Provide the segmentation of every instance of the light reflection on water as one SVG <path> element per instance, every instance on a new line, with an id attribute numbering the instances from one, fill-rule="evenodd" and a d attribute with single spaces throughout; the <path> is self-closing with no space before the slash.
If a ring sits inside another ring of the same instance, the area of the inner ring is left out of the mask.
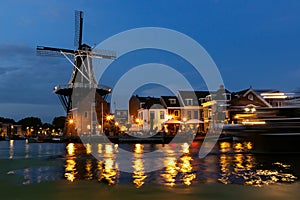
<path id="1" fill-rule="evenodd" d="M 60 144 L 29 144 L 25 142 L 16 141 L 0 142 L 0 159 L 11 159 L 13 160 L 23 158 L 30 159 L 37 158 L 44 159 L 53 156 L 61 155 L 65 166 L 52 166 L 30 167 L 23 169 L 15 170 L 7 173 L 23 175 L 23 184 L 39 183 L 43 181 L 56 180 L 63 178 L 70 182 L 78 180 L 95 180 L 109 185 L 113 185 L 121 183 L 130 183 L 134 185 L 138 188 L 150 183 L 160 184 L 168 186 L 200 184 L 210 182 L 219 182 L 225 184 L 236 184 L 258 186 L 280 183 L 291 183 L 295 181 L 300 174 L 299 170 L 300 162 L 298 155 L 265 155 L 253 154 L 248 151 L 254 148 L 252 142 L 219 142 L 208 156 L 200 160 L 197 154 L 202 142 L 194 142 L 190 147 L 187 143 L 179 144 L 181 156 L 177 158 L 176 147 L 166 145 L 167 151 L 165 156 L 158 158 L 156 162 L 163 162 L 164 168 L 158 171 L 147 173 L 145 171 L 145 165 L 144 154 L 157 149 L 162 145 L 135 144 L 131 145 L 97 144 L 90 144 L 86 145 L 69 143 L 68 145 Z M 119 172 L 119 164 L 116 158 L 119 148 L 128 149 L 134 153 L 131 161 L 132 165 L 133 173 Z M 101 160 L 96 160 L 91 154 L 93 150 L 104 155 Z"/>

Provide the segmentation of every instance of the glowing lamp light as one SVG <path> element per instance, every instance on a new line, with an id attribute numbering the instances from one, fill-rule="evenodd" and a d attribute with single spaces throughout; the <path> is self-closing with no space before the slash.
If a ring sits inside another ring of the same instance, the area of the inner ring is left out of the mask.
<path id="1" fill-rule="evenodd" d="M 112 115 L 107 115 L 106 118 L 107 121 L 109 121 L 113 119 L 115 117 Z"/>

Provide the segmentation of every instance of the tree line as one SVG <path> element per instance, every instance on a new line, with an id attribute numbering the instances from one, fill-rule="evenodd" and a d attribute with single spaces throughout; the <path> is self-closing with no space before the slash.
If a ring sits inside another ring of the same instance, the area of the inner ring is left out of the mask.
<path id="1" fill-rule="evenodd" d="M 15 125 L 20 125 L 22 126 L 22 130 L 25 131 L 29 128 L 34 130 L 45 129 L 49 129 L 51 130 L 55 129 L 55 131 L 62 130 L 64 129 L 65 121 L 66 120 L 65 116 L 57 116 L 59 117 L 54 117 L 51 124 L 49 123 L 42 123 L 41 119 L 37 117 L 26 117 L 18 121 L 13 120 L 15 119 L 0 117 L 0 123 L 4 124 Z"/>

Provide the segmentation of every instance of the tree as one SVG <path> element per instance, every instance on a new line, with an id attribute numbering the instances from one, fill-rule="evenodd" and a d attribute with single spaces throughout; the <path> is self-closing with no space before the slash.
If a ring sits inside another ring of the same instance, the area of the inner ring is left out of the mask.
<path id="1" fill-rule="evenodd" d="M 58 116 L 60 117 L 55 117 L 52 122 L 53 127 L 57 130 L 59 129 L 62 130 L 64 129 L 66 118 L 65 116 Z"/>
<path id="2" fill-rule="evenodd" d="M 5 124 L 16 124 L 15 120 L 13 119 L 0 117 L 0 122 L 1 122 Z"/>
<path id="3" fill-rule="evenodd" d="M 42 123 L 40 118 L 34 117 L 27 117 L 25 118 L 24 118 L 17 122 L 17 124 L 22 125 L 22 130 L 25 131 L 26 131 L 27 127 L 33 128 L 35 131 L 39 129 L 41 126 L 42 128 Z"/>

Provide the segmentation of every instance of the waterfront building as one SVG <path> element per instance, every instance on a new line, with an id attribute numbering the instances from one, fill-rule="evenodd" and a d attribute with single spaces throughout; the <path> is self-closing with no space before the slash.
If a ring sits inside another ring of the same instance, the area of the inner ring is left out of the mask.
<path id="1" fill-rule="evenodd" d="M 143 131 L 148 131 L 152 132 L 152 131 L 156 132 L 162 130 L 163 126 L 162 127 L 163 123 L 167 120 L 167 110 L 160 104 L 156 103 L 156 104 L 151 105 L 151 107 L 147 107 L 145 106 L 138 110 L 138 117 L 139 115 L 138 122 L 139 126 L 141 127 Z"/>
<path id="2" fill-rule="evenodd" d="M 167 113 L 166 120 L 169 119 L 182 120 L 182 110 L 183 108 L 180 102 L 176 96 L 161 96 L 160 99 L 161 103 L 166 110 Z"/>
<path id="3" fill-rule="evenodd" d="M 226 89 L 225 89 L 223 85 L 221 85 L 219 89 L 216 91 L 212 91 L 207 95 L 203 101 L 202 105 L 203 109 L 204 130 L 206 131 L 208 128 L 212 120 L 216 120 L 215 123 L 223 123 L 223 122 L 227 123 L 229 116 L 228 107 L 229 103 L 232 99 L 232 95 L 230 91 Z M 218 110 L 217 109 L 222 112 L 217 112 Z"/>
<path id="4" fill-rule="evenodd" d="M 210 94 L 209 93 L 208 91 L 179 91 L 178 95 L 178 99 L 179 99 L 183 108 L 181 117 L 183 121 L 194 119 L 203 120 L 203 110 L 202 103 L 206 102 L 205 101 L 205 97 Z"/>
<path id="5" fill-rule="evenodd" d="M 121 129 L 121 130 L 125 130 L 123 131 L 127 130 L 128 122 L 128 110 L 126 110 L 116 109 L 114 113 L 114 117 L 115 121 L 117 124 Z"/>

